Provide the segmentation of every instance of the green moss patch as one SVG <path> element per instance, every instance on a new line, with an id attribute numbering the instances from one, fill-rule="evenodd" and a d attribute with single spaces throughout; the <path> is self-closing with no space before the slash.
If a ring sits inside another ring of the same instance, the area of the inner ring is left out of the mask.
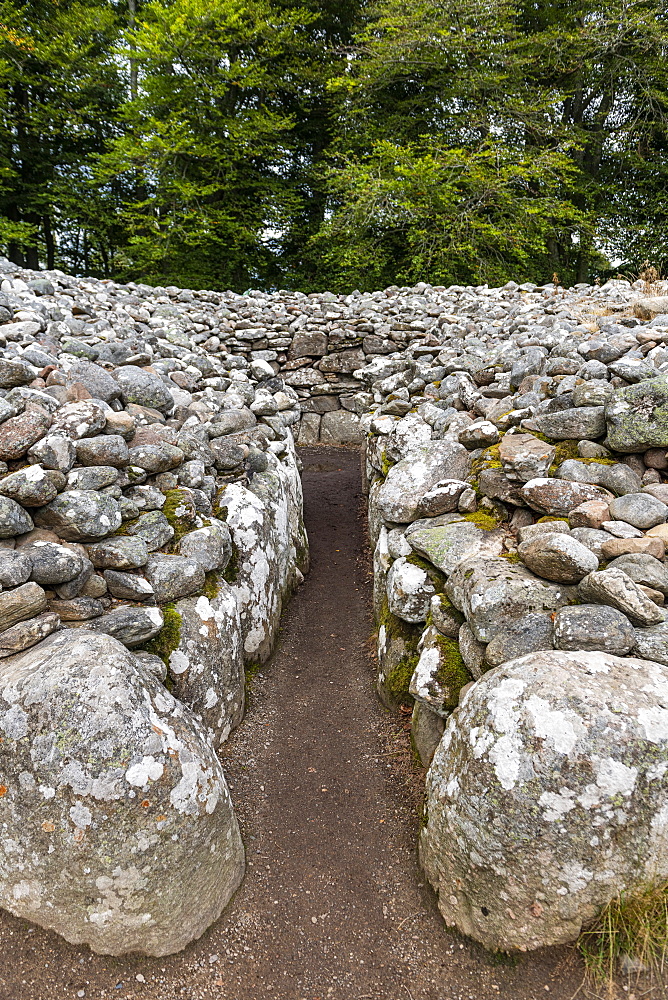
<path id="1" fill-rule="evenodd" d="M 460 689 L 472 679 L 465 666 L 457 640 L 439 635 L 436 641 L 441 655 L 441 662 L 435 678 L 446 696 L 443 705 L 451 711 L 458 705 Z"/>
<path id="2" fill-rule="evenodd" d="M 174 532 L 174 536 L 172 540 L 172 546 L 176 546 L 183 536 L 193 530 L 196 524 L 196 512 L 189 495 L 180 489 L 176 488 L 165 492 L 166 499 L 162 511 Z"/>
<path id="3" fill-rule="evenodd" d="M 223 579 L 228 583 L 233 584 L 237 581 L 240 567 L 239 564 L 239 557 L 238 548 L 232 539 L 232 551 L 230 559 L 222 574 Z"/>
<path id="4" fill-rule="evenodd" d="M 417 654 L 402 658 L 399 662 L 389 673 L 386 677 L 384 683 L 385 690 L 390 698 L 398 704 L 409 703 L 413 700 L 409 692 L 409 688 L 410 682 L 419 658 Z"/>
<path id="5" fill-rule="evenodd" d="M 169 664 L 169 656 L 179 647 L 182 621 L 181 615 L 177 612 L 174 604 L 167 604 L 162 609 L 164 624 L 160 632 L 141 647 L 143 651 L 159 656 L 168 667 Z"/>
<path id="6" fill-rule="evenodd" d="M 205 583 L 203 591 L 203 596 L 206 596 L 210 601 L 215 599 L 218 596 L 220 588 L 220 573 L 214 570 L 206 573 L 205 576 Z"/>

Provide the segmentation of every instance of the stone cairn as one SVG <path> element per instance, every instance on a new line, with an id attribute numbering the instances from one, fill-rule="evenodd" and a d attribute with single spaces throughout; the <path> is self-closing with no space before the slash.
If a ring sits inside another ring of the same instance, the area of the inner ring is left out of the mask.
<path id="1" fill-rule="evenodd" d="M 663 562 L 668 529 L 668 296 L 617 280 L 603 286 L 395 287 L 368 295 L 200 292 L 24 272 L 6 264 L 0 290 L 0 462 L 0 905 L 101 952 L 165 954 L 180 949 L 216 919 L 243 877 L 243 848 L 216 749 L 243 717 L 244 664 L 263 662 L 271 651 L 283 602 L 308 566 L 295 443 L 365 444 L 378 639 L 378 691 L 387 704 L 414 698 L 413 737 L 428 772 L 421 858 L 446 920 L 492 949 L 527 949 L 572 939 L 612 896 L 668 875 L 668 804 L 663 780 L 668 768 L 668 575 Z"/>

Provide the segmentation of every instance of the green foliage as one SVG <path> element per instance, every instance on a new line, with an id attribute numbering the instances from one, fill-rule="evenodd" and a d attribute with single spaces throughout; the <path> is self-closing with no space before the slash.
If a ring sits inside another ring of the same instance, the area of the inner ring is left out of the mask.
<path id="1" fill-rule="evenodd" d="M 665 269 L 668 262 L 668 22 L 660 0 L 549 3 L 524 0 L 416 0 L 339 0 L 0 0 L 0 249 L 17 264 L 161 284 L 222 288 L 367 289 L 422 280 L 443 284 L 550 280 L 556 270 L 563 284 L 612 273 L 604 251 L 624 259 L 620 270 L 637 275 L 647 258 Z"/>
<path id="2" fill-rule="evenodd" d="M 210 601 L 215 599 L 218 596 L 220 588 L 220 573 L 217 571 L 210 571 L 205 574 L 205 585 L 203 591 L 203 595 L 207 597 Z"/>
<path id="3" fill-rule="evenodd" d="M 603 908 L 592 925 L 581 933 L 578 944 L 588 972 L 597 983 L 605 983 L 612 988 L 619 960 L 626 954 L 653 972 L 663 971 L 668 954 L 668 880 L 649 884 L 635 891 L 624 893 L 614 899 Z"/>

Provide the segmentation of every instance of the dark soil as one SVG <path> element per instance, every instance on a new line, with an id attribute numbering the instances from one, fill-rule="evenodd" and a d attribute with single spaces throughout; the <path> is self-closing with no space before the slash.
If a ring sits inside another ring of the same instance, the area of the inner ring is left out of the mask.
<path id="1" fill-rule="evenodd" d="M 406 717 L 385 712 L 375 697 L 369 559 L 366 552 L 358 452 L 333 448 L 302 449 L 307 525 L 311 542 L 312 570 L 285 614 L 276 655 L 253 679 L 247 721 L 229 740 L 222 757 L 239 815 L 249 862 L 245 882 L 219 922 L 184 952 L 166 959 L 108 958 L 68 945 L 54 935 L 5 914 L 0 915 L 0 1000 L 41 1000 L 59 997 L 251 1000 L 479 1000 L 490 998 L 571 1000 L 582 984 L 582 968 L 574 949 L 557 949 L 500 962 L 446 929 L 417 864 L 416 846 L 423 775 L 411 756 Z"/>

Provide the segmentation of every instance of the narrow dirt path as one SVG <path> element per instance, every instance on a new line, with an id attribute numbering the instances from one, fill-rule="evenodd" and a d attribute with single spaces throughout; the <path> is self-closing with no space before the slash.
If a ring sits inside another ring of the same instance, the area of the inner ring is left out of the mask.
<path id="1" fill-rule="evenodd" d="M 568 1000 L 577 992 L 583 975 L 572 948 L 522 957 L 514 964 L 495 964 L 483 951 L 447 932 L 418 868 L 415 848 L 421 778 L 411 760 L 406 733 L 399 720 L 384 711 L 375 698 L 369 640 L 372 629 L 368 561 L 365 551 L 358 453 L 334 448 L 303 448 L 306 518 L 311 544 L 312 570 L 285 614 L 277 653 L 255 678 L 248 718 L 226 747 L 223 762 L 239 812 L 249 862 L 245 882 L 221 920 L 184 953 L 165 959 L 111 959 L 69 946 L 51 934 L 2 914 L 0 918 L 0 999 L 42 1000 L 47 997 L 217 998 L 224 1000 L 377 1000 L 535 1000 L 548 996 Z"/>

